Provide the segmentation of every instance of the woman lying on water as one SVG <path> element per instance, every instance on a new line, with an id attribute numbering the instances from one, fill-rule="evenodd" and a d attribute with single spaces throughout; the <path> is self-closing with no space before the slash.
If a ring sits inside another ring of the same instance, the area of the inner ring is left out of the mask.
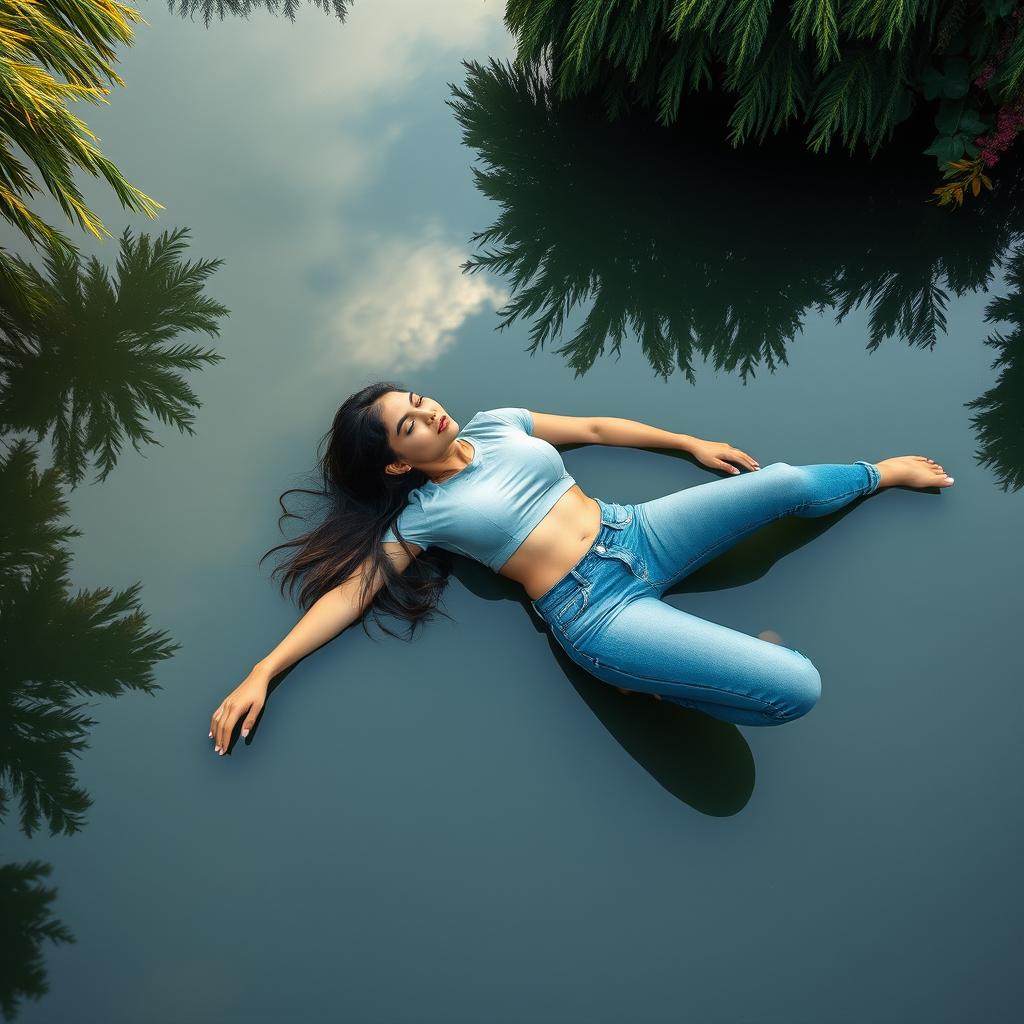
<path id="1" fill-rule="evenodd" d="M 818 670 L 802 653 L 698 617 L 662 601 L 665 590 L 762 526 L 787 515 L 818 518 L 885 487 L 947 487 L 954 482 L 931 458 L 913 454 L 871 462 L 800 465 L 778 462 L 762 467 L 741 449 L 619 418 L 558 416 L 509 407 L 478 412 L 461 429 L 435 398 L 377 382 L 349 397 L 336 412 L 320 467 L 325 489 L 331 505 L 324 521 L 304 536 L 271 549 L 296 546 L 299 550 L 274 572 L 283 571 L 282 587 L 304 576 L 299 605 L 310 608 L 288 634 L 217 707 L 209 725 L 216 752 L 225 754 L 239 719 L 246 737 L 263 707 L 271 679 L 374 608 L 409 620 L 411 630 L 435 609 L 448 574 L 448 552 L 458 552 L 521 584 L 558 644 L 588 673 L 621 689 L 646 692 L 725 721 L 748 725 L 778 725 L 803 715 L 818 701 L 821 685 Z M 580 443 L 677 449 L 689 452 L 703 465 L 732 474 L 642 503 L 622 505 L 587 496 L 567 472 L 555 445 Z"/>

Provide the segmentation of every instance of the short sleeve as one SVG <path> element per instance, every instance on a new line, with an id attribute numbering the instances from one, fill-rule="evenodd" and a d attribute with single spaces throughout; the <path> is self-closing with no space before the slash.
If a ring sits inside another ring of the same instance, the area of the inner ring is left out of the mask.
<path id="1" fill-rule="evenodd" d="M 397 525 L 406 541 L 413 543 L 424 549 L 430 546 L 432 542 L 429 526 L 429 520 L 419 505 L 410 503 L 400 513 L 397 520 Z M 390 526 L 385 532 L 382 538 L 382 543 L 399 543 L 398 539 L 393 530 Z"/>
<path id="2" fill-rule="evenodd" d="M 533 431 L 533 424 L 531 412 L 524 408 L 506 407 L 488 411 L 490 416 L 507 425 L 520 429 L 525 433 L 532 435 Z"/>

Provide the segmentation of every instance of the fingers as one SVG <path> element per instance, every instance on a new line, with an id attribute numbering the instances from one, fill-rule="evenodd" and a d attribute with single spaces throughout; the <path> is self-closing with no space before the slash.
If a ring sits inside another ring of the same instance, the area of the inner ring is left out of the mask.
<path id="1" fill-rule="evenodd" d="M 212 730 L 216 753 L 221 754 L 225 752 L 228 741 L 230 737 L 230 729 L 224 729 L 228 719 L 229 709 L 226 701 L 214 714 L 215 723 Z"/>
<path id="2" fill-rule="evenodd" d="M 210 727 L 210 738 L 214 740 L 216 753 L 223 755 L 227 750 L 236 724 L 242 716 L 246 716 L 242 724 L 241 737 L 247 738 L 263 706 L 263 701 L 257 700 L 234 703 L 230 697 L 212 715 Z"/>
<path id="3" fill-rule="evenodd" d="M 215 743 L 215 752 L 221 755 L 226 753 L 236 722 L 248 708 L 235 705 L 232 705 L 230 701 L 226 701 L 213 716 L 217 723 L 212 730 Z"/>
<path id="4" fill-rule="evenodd" d="M 245 739 L 249 734 L 261 712 L 263 705 L 263 701 L 254 701 L 242 725 L 241 736 Z"/>
<path id="5" fill-rule="evenodd" d="M 751 471 L 760 469 L 760 465 L 755 459 L 739 449 L 734 449 L 728 453 L 728 457 Z M 737 468 L 723 461 L 723 466 L 731 473 L 735 474 L 739 472 Z"/>
<path id="6" fill-rule="evenodd" d="M 233 731 L 238 718 L 242 713 L 240 709 L 233 709 L 229 704 L 221 718 L 219 750 L 220 755 L 225 754 L 230 744 Z"/>
<path id="7" fill-rule="evenodd" d="M 211 717 L 210 726 L 210 738 L 215 738 L 215 743 L 219 742 L 215 735 L 219 726 L 219 720 L 224 708 L 223 703 L 213 714 Z"/>

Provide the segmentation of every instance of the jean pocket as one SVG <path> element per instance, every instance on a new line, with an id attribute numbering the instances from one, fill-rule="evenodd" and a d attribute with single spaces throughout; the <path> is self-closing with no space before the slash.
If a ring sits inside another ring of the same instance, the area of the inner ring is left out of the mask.
<path id="1" fill-rule="evenodd" d="M 633 510 L 620 506 L 613 506 L 601 519 L 602 524 L 618 530 L 625 528 L 633 520 Z"/>
<path id="2" fill-rule="evenodd" d="M 587 606 L 589 598 L 589 587 L 580 584 L 566 601 L 562 604 L 554 615 L 554 623 L 564 634 L 579 617 Z"/>

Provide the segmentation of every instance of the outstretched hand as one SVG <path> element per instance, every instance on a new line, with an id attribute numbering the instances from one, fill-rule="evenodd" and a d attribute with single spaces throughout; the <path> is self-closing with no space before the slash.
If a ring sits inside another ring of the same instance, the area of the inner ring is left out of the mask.
<path id="1" fill-rule="evenodd" d="M 704 465 L 714 469 L 723 469 L 734 474 L 740 473 L 737 465 L 742 466 L 754 471 L 761 468 L 758 462 L 745 452 L 727 443 L 702 440 L 691 446 L 690 451 L 698 461 Z"/>
<path id="2" fill-rule="evenodd" d="M 266 701 L 270 680 L 269 674 L 260 668 L 254 668 L 242 683 L 237 686 L 221 703 L 213 713 L 210 720 L 210 737 L 215 743 L 215 752 L 222 755 L 228 751 L 235 725 L 245 715 L 241 736 L 246 737 L 254 725 Z"/>

